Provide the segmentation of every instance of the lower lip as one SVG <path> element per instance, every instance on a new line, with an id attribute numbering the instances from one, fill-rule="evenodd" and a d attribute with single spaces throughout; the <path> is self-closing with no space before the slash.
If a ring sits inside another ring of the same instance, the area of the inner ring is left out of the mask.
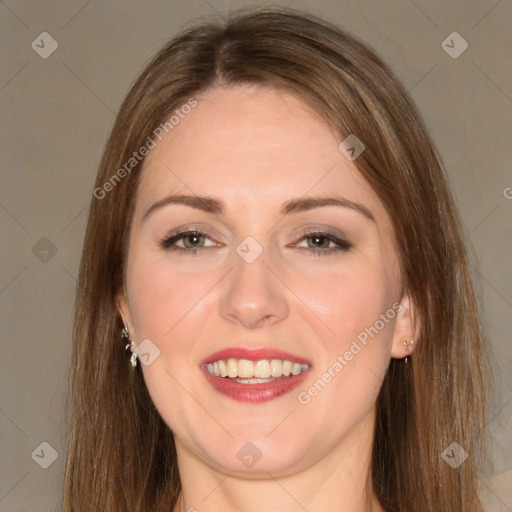
<path id="1" fill-rule="evenodd" d="M 305 376 L 309 369 L 296 376 L 284 377 L 270 382 L 258 384 L 244 384 L 234 381 L 227 377 L 218 377 L 211 374 L 203 367 L 202 369 L 208 381 L 216 391 L 238 401 L 243 402 L 257 403 L 272 400 L 292 391 L 296 387 L 304 380 Z"/>

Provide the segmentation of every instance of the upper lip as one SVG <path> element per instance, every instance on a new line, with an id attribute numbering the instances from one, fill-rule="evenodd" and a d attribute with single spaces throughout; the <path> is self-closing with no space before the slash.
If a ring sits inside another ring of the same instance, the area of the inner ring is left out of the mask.
<path id="1" fill-rule="evenodd" d="M 201 363 L 201 365 L 212 363 L 219 360 L 232 358 L 239 359 L 246 359 L 256 361 L 267 359 L 269 360 L 274 359 L 288 360 L 292 362 L 311 364 L 307 359 L 284 351 L 271 348 L 266 348 L 250 349 L 237 347 L 220 350 L 214 353 L 205 358 Z"/>

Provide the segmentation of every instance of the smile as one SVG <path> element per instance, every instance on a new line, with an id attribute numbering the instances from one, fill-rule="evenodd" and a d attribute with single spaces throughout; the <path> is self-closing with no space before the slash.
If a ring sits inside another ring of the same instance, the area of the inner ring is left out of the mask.
<path id="1" fill-rule="evenodd" d="M 249 383 L 259 383 L 255 381 L 263 379 L 269 381 L 274 378 L 286 377 L 298 375 L 305 371 L 309 368 L 309 364 L 294 362 L 288 360 L 276 359 L 263 359 L 255 361 L 247 359 L 240 359 L 230 358 L 226 360 L 222 359 L 207 364 L 206 368 L 209 373 L 218 377 L 234 379 L 238 382 Z"/>
<path id="2" fill-rule="evenodd" d="M 216 392 L 240 402 L 257 403 L 264 402 L 278 398 L 290 392 L 301 383 L 310 368 L 310 364 L 278 359 L 260 359 L 256 361 L 245 359 L 228 358 L 230 359 L 221 359 L 202 365 L 201 368 L 207 380 Z"/>

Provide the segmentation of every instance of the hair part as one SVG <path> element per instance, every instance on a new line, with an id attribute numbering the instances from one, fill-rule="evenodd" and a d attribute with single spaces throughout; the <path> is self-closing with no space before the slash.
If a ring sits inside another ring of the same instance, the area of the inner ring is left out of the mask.
<path id="1" fill-rule="evenodd" d="M 382 60 L 361 41 L 315 16 L 288 9 L 253 9 L 232 16 L 225 24 L 206 22 L 184 31 L 161 50 L 136 80 L 121 106 L 98 169 L 95 187 L 101 187 L 141 148 L 173 111 L 193 98 L 215 87 L 258 86 L 284 89 L 298 95 L 320 115 L 341 140 L 353 133 L 367 148 L 354 162 L 386 209 L 392 221 L 403 286 L 414 306 L 421 333 L 409 365 L 392 359 L 378 398 L 370 480 L 379 502 L 386 511 L 429 512 L 482 512 L 477 492 L 478 469 L 485 456 L 483 438 L 490 376 L 488 351 L 482 329 L 461 225 L 435 146 L 407 90 Z M 173 435 L 155 408 L 146 388 L 140 366 L 132 370 L 120 336 L 122 324 L 118 312 L 118 295 L 124 288 L 131 222 L 143 163 L 143 158 L 101 199 L 92 197 L 81 260 L 75 306 L 70 396 L 70 423 L 64 486 L 63 511 L 167 511 L 176 504 L 181 488 Z M 470 454 L 466 461 L 454 470 L 441 458 L 442 451 L 455 440 Z"/>

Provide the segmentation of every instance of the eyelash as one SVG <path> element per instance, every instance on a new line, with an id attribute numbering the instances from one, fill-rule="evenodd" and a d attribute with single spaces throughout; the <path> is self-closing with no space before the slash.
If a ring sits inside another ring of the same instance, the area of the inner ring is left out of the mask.
<path id="1" fill-rule="evenodd" d="M 310 231 L 303 234 L 297 243 L 301 242 L 305 239 L 314 237 L 325 238 L 330 242 L 334 243 L 338 246 L 325 249 L 317 249 L 309 247 L 301 247 L 300 249 L 308 251 L 311 255 L 318 256 L 326 256 L 341 252 L 346 252 L 351 249 L 352 245 L 347 241 L 339 238 L 327 232 L 321 231 Z M 207 231 L 189 229 L 175 233 L 172 233 L 161 241 L 160 245 L 164 250 L 171 251 L 177 251 L 189 255 L 196 255 L 214 246 L 190 248 L 182 248 L 173 244 L 189 235 L 199 235 L 211 240 L 211 236 Z"/>

